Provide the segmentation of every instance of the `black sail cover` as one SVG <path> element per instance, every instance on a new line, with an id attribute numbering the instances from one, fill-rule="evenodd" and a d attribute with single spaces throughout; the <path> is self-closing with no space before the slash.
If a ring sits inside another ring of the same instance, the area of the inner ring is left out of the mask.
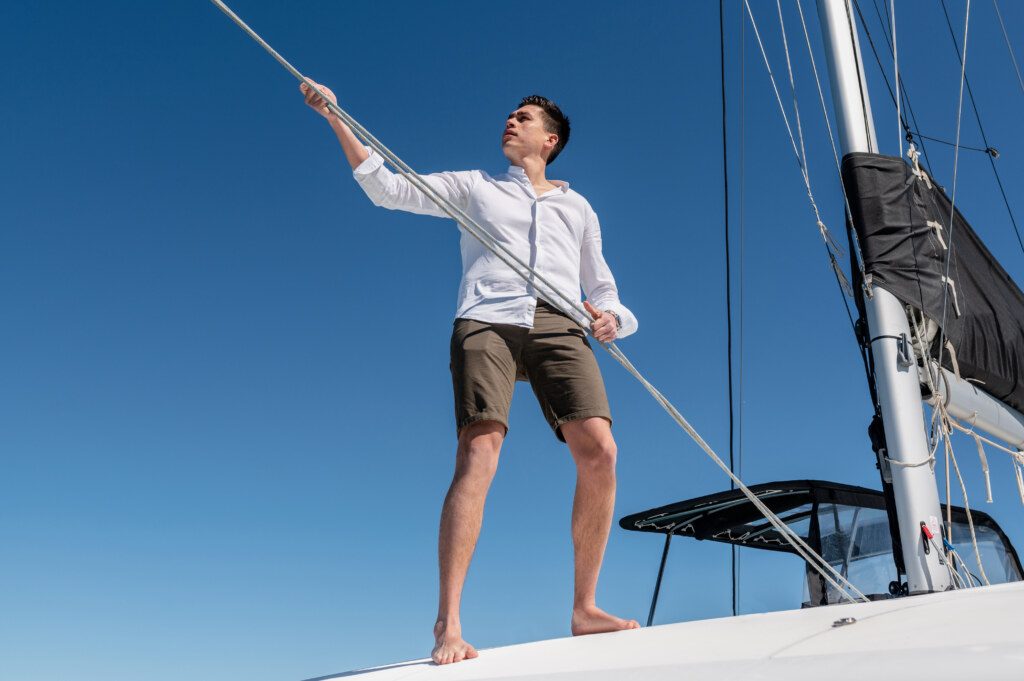
<path id="1" fill-rule="evenodd" d="M 1024 295 L 958 210 L 951 216 L 951 202 L 939 186 L 928 182 L 900 158 L 866 153 L 846 154 L 842 163 L 842 176 L 865 264 L 873 285 L 880 286 L 941 325 L 945 319 L 945 336 L 952 344 L 962 377 L 978 382 L 985 391 L 1018 410 L 1024 412 Z M 948 287 L 945 282 L 947 247 L 952 244 Z M 941 354 L 946 368 L 953 369 L 948 352 Z M 939 342 L 932 342 L 932 355 L 939 356 Z"/>

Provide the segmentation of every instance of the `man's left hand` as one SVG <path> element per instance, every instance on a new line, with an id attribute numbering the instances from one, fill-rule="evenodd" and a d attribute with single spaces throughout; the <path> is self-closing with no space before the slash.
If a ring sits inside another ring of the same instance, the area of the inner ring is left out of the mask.
<path id="1" fill-rule="evenodd" d="M 615 317 L 611 314 L 596 309 L 588 302 L 584 300 L 583 304 L 586 310 L 593 318 L 590 327 L 594 336 L 598 341 L 606 343 L 613 341 L 616 337 L 617 333 L 617 323 Z"/>

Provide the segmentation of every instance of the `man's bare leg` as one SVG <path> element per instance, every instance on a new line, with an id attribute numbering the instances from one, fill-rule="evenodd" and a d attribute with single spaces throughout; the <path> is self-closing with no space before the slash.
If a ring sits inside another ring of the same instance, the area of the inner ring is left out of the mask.
<path id="1" fill-rule="evenodd" d="M 608 421 L 598 416 L 565 423 L 561 428 L 577 467 L 577 478 L 572 517 L 572 534 L 575 557 L 575 584 L 571 630 L 573 635 L 578 635 L 639 628 L 638 622 L 619 618 L 605 612 L 596 606 L 596 588 L 613 514 L 616 481 L 615 476 L 616 447 Z"/>
<path id="2" fill-rule="evenodd" d="M 437 620 L 434 626 L 435 645 L 431 658 L 438 664 L 446 664 L 477 657 L 477 651 L 462 638 L 460 615 L 461 594 L 472 555 L 480 532 L 486 496 L 496 470 L 505 427 L 496 421 L 481 421 L 465 427 L 460 434 L 454 476 L 443 506 L 439 536 L 439 555 L 440 589 Z"/>

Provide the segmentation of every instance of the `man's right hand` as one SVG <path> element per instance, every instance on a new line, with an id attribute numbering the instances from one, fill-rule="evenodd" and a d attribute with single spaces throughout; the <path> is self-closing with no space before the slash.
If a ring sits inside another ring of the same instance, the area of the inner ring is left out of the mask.
<path id="1" fill-rule="evenodd" d="M 317 94 L 315 90 L 307 86 L 306 83 L 300 83 L 300 90 L 304 95 L 306 104 L 326 119 L 330 120 L 333 116 L 327 105 L 326 101 Z M 333 104 L 337 105 L 337 99 L 333 92 L 327 87 L 309 79 L 309 81 L 327 97 Z"/>
<path id="2" fill-rule="evenodd" d="M 304 82 L 300 84 L 300 90 L 303 94 L 307 105 L 326 119 L 337 136 L 345 154 L 347 160 L 353 169 L 357 167 L 370 156 L 367 150 L 342 120 L 331 112 L 327 105 L 328 100 L 333 104 L 337 105 L 337 98 L 329 88 L 309 79 L 311 84 L 322 92 L 327 99 L 326 100 Z"/>

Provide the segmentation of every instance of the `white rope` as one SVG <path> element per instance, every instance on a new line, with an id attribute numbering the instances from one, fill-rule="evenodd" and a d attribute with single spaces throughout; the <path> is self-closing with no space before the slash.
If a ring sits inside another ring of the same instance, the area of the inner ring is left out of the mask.
<path id="1" fill-rule="evenodd" d="M 985 584 L 989 583 L 982 564 L 972 516 L 969 505 L 966 488 L 952 447 L 951 432 L 952 427 L 967 431 L 947 413 L 945 404 L 940 398 L 933 410 L 933 433 L 936 414 L 940 417 L 942 426 L 940 436 L 945 445 L 946 460 L 947 528 L 949 535 L 949 544 L 952 545 L 952 529 L 949 487 L 949 464 L 951 460 L 960 484 L 973 547 L 980 572 Z M 918 323 L 917 314 L 911 310 L 910 317 L 912 321 L 927 384 L 933 395 L 939 395 L 932 374 L 932 363 L 928 361 L 922 330 Z M 985 476 L 989 502 L 991 502 L 991 489 L 988 474 L 988 464 L 978 435 L 974 433 L 972 428 L 969 434 L 974 435 Z M 914 467 L 935 462 L 934 449 L 927 461 L 914 464 L 901 464 L 908 467 Z M 935 366 L 937 373 L 939 368 Z"/>
<path id="2" fill-rule="evenodd" d="M 979 456 L 986 480 L 987 501 L 991 504 L 992 498 L 989 465 L 982 446 L 983 443 L 1008 454 L 1011 459 L 1014 470 L 1014 474 L 1017 481 L 1022 504 L 1024 504 L 1024 477 L 1022 477 L 1021 470 L 1024 465 L 1024 452 L 1004 446 L 975 432 L 973 428 L 969 429 L 962 425 L 945 411 L 945 405 L 940 402 L 939 407 L 944 414 L 947 422 L 950 427 L 974 438 L 978 448 Z"/>
<path id="3" fill-rule="evenodd" d="M 822 218 L 812 190 L 802 130 L 802 123 L 797 102 L 794 79 L 781 5 L 781 0 L 777 0 L 777 8 L 787 67 L 797 131 L 795 136 L 783 103 L 754 17 L 748 1 L 743 0 L 749 17 L 782 115 L 801 174 L 818 229 L 830 255 L 831 265 L 837 276 L 844 293 L 852 296 L 852 288 L 844 273 L 837 263 L 837 257 L 842 257 L 843 253 L 842 249 L 837 243 Z"/>
<path id="4" fill-rule="evenodd" d="M 486 230 L 463 211 L 438 193 L 406 164 L 371 134 L 350 115 L 334 103 L 258 35 L 248 25 L 220 0 L 210 0 L 295 77 L 304 83 L 326 102 L 329 110 L 343 121 L 362 139 L 390 163 L 444 212 L 529 283 L 539 280 L 585 320 L 589 317 L 577 301 L 568 297 L 489 235 Z M 636 368 L 614 343 L 600 343 L 622 366 L 640 382 L 673 419 L 728 476 L 798 554 L 846 599 L 852 602 L 858 599 L 867 603 L 867 597 L 816 552 L 744 485 L 671 403 Z M 588 323 L 577 318 L 575 322 L 589 332 Z M 554 304 L 560 311 L 565 312 L 560 305 Z"/>
<path id="5" fill-rule="evenodd" d="M 956 552 L 945 550 L 936 540 L 933 536 L 928 538 L 930 544 L 939 556 L 944 556 L 940 560 L 946 568 L 955 589 L 960 589 L 965 588 L 963 579 L 951 564 L 950 555 Z"/>
<path id="6" fill-rule="evenodd" d="M 973 587 L 975 581 L 980 587 L 982 584 L 981 580 L 976 577 L 967 569 L 966 562 L 954 548 L 949 548 L 949 554 L 955 558 L 962 567 L 967 579 L 967 583 L 969 587 Z"/>
<path id="7" fill-rule="evenodd" d="M 971 433 L 976 444 L 979 459 L 985 479 L 986 493 L 986 503 L 993 503 L 989 464 L 980 437 L 975 433 Z"/>
<path id="8" fill-rule="evenodd" d="M 979 570 L 982 579 L 986 585 L 990 584 L 984 569 L 977 540 L 973 517 L 970 509 L 966 487 L 953 450 L 949 430 L 946 430 L 945 445 L 947 456 L 947 461 L 951 461 L 961 489 L 962 495 L 970 532 L 972 545 Z M 951 537 L 952 527 L 950 527 L 950 544 L 952 544 Z"/>
<path id="9" fill-rule="evenodd" d="M 809 59 L 811 65 L 824 121 L 833 155 L 840 188 L 842 192 L 847 219 L 852 220 L 852 209 L 842 176 L 841 164 L 839 156 L 837 144 L 826 105 L 820 77 L 817 69 L 808 29 L 802 7 L 802 0 L 797 0 L 796 4 L 805 40 Z M 841 284 L 852 298 L 853 292 L 844 272 L 833 259 L 833 267 L 840 279 Z M 855 255 L 854 260 L 860 273 L 862 282 L 867 282 L 867 275 L 864 267 L 864 263 L 858 248 L 854 246 Z M 858 239 L 855 230 L 851 230 L 852 239 L 856 244 Z M 837 246 L 835 255 L 842 256 L 844 250 Z"/>
<path id="10" fill-rule="evenodd" d="M 969 429 L 962 425 L 953 417 L 949 416 L 949 422 L 952 427 L 983 442 L 988 445 L 1000 450 L 1010 455 L 1014 459 L 1024 462 L 1024 457 L 1020 450 L 1009 448 L 981 435 L 972 429 Z"/>
<path id="11" fill-rule="evenodd" d="M 934 467 L 936 459 L 933 454 L 924 460 L 917 462 L 905 462 L 896 460 L 886 457 L 886 460 L 893 466 L 901 468 L 912 468 L 921 467 L 927 465 Z"/>
<path id="12" fill-rule="evenodd" d="M 942 280 L 950 285 L 950 267 L 953 257 L 953 246 L 955 205 L 958 175 L 958 160 L 959 156 L 963 95 L 966 76 L 966 64 L 968 43 L 971 0 L 967 0 L 964 29 L 962 65 L 960 82 L 954 155 L 949 226 L 949 247 L 946 253 L 945 273 Z M 948 286 L 943 288 L 942 317 L 940 328 L 940 345 L 939 349 L 940 363 L 944 345 L 946 326 L 948 295 Z M 959 308 L 956 315 L 959 316 Z"/>

